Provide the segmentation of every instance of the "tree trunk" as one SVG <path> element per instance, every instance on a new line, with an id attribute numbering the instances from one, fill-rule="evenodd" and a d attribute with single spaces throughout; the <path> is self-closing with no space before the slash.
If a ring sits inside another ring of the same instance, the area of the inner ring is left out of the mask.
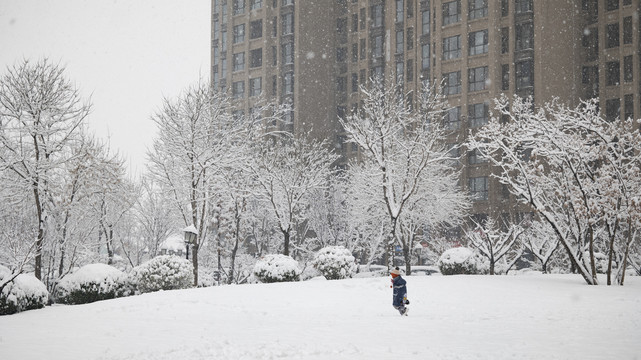
<path id="1" fill-rule="evenodd" d="M 194 282 L 194 287 L 198 287 L 198 257 L 199 243 L 199 239 L 200 235 L 198 235 L 196 240 L 192 248 L 192 262 L 193 266 Z"/>
<path id="2" fill-rule="evenodd" d="M 411 252 L 409 247 L 406 243 L 403 246 L 403 254 L 405 263 L 406 275 L 411 275 Z"/>
<path id="3" fill-rule="evenodd" d="M 284 247 L 283 254 L 289 256 L 290 254 L 289 248 L 290 244 L 290 230 L 288 229 L 289 230 L 284 230 L 282 231 L 284 236 Z"/>
<path id="4" fill-rule="evenodd" d="M 44 229 L 45 223 L 43 217 L 43 211 L 38 189 L 38 184 L 35 182 L 33 190 L 38 220 L 38 233 L 36 241 L 35 258 L 35 265 L 34 274 L 37 279 L 42 280 L 42 252 L 44 241 Z"/>

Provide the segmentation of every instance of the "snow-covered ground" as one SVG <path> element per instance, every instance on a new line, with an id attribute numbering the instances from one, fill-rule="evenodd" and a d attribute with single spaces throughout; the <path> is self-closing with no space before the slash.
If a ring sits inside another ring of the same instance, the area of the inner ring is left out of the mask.
<path id="1" fill-rule="evenodd" d="M 531 274 L 519 276 L 407 276 L 411 310 L 408 317 L 401 317 L 391 306 L 391 291 L 388 278 L 362 278 L 338 281 L 313 280 L 295 283 L 230 286 L 161 292 L 83 305 L 69 306 L 59 305 L 0 318 L 0 360 L 57 359 L 191 359 L 464 359 L 641 359 L 641 277 L 628 277 L 626 286 L 586 286 L 578 275 L 547 275 Z"/>

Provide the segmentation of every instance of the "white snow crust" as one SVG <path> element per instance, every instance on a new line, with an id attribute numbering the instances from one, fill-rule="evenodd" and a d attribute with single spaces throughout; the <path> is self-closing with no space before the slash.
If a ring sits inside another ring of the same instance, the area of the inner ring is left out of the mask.
<path id="1" fill-rule="evenodd" d="M 159 360 L 182 359 L 198 360 L 223 359 L 437 359 L 441 360 L 564 359 L 614 359 L 629 360 L 641 358 L 641 277 L 628 277 L 625 286 L 587 286 L 579 275 L 551 275 L 530 274 L 519 276 L 406 276 L 411 303 L 409 317 L 402 317 L 391 307 L 392 295 L 388 277 L 229 286 L 158 292 L 76 306 L 60 305 L 0 317 L 0 359 L 78 359 Z"/>

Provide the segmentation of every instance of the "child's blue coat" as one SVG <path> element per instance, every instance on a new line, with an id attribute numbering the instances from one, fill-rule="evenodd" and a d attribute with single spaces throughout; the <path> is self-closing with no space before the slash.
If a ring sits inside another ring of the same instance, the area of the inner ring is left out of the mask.
<path id="1" fill-rule="evenodd" d="M 393 279 L 393 306 L 398 306 L 402 305 L 407 292 L 406 287 L 406 282 L 401 276 L 397 276 L 397 277 Z"/>

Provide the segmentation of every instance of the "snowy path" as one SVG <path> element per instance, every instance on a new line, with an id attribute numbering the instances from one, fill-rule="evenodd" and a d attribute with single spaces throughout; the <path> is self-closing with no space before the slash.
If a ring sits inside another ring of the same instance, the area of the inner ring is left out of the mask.
<path id="1" fill-rule="evenodd" d="M 0 360 L 52 359 L 336 359 L 641 359 L 641 277 L 629 278 L 626 287 L 591 287 L 583 284 L 580 276 L 527 276 L 439 276 L 407 277 L 411 303 L 410 317 L 400 317 L 391 306 L 391 291 L 388 278 L 372 278 L 337 281 L 314 280 L 298 283 L 232 286 L 164 292 L 76 306 L 56 306 L 0 318 Z"/>

